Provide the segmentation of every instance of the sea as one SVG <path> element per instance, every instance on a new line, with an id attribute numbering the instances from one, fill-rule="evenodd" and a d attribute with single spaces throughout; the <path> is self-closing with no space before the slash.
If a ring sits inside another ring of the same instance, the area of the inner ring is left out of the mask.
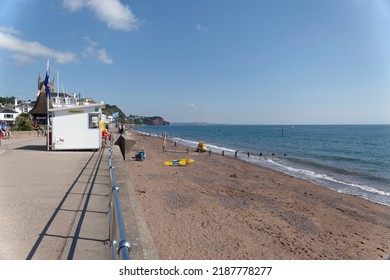
<path id="1" fill-rule="evenodd" d="M 168 138 L 186 146 L 196 148 L 199 141 L 205 141 L 206 147 L 214 152 L 233 157 L 282 172 L 292 176 L 304 179 L 338 192 L 357 196 L 381 204 L 390 206 L 390 125 L 228 125 L 206 124 L 172 124 L 168 126 L 138 126 L 133 128 L 138 131 L 160 137 L 166 132 Z"/>

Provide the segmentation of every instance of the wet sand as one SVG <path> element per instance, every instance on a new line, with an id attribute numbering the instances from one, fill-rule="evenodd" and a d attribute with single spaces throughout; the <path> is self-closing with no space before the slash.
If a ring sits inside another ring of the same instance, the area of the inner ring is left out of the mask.
<path id="1" fill-rule="evenodd" d="M 308 259 L 353 260 L 357 259 L 376 260 L 388 258 L 390 251 L 390 208 L 354 196 L 341 194 L 306 181 L 232 158 L 204 153 L 195 153 L 191 147 L 189 156 L 185 153 L 186 148 L 168 141 L 166 148 L 167 152 L 162 153 L 162 139 L 134 134 L 130 135 L 137 140 L 136 146 L 145 148 L 147 159 L 142 162 L 134 161 L 130 158 L 126 163 L 129 179 L 133 182 L 144 216 L 161 259 L 202 259 L 206 260 L 237 259 L 284 259 L 303 260 Z M 195 163 L 184 167 L 174 166 L 163 166 L 164 161 L 188 157 L 194 159 Z"/>

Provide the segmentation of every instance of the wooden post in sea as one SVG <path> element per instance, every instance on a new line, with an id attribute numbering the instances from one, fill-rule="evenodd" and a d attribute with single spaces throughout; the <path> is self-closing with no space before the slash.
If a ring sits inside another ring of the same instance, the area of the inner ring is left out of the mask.
<path id="1" fill-rule="evenodd" d="M 222 150 L 222 156 L 224 156 L 224 150 Z"/>
<path id="2" fill-rule="evenodd" d="M 249 153 L 248 151 L 247 156 L 250 157 L 250 152 Z"/>
<path id="3" fill-rule="evenodd" d="M 211 156 L 211 152 L 212 153 L 210 149 L 209 151 L 209 156 Z"/>
<path id="4" fill-rule="evenodd" d="M 237 158 L 237 151 L 235 151 L 235 158 Z"/>

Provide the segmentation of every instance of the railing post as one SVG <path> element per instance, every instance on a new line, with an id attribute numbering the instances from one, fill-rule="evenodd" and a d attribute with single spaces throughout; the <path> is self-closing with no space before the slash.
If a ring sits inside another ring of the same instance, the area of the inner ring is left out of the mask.
<path id="1" fill-rule="evenodd" d="M 115 174 L 115 168 L 113 162 L 113 137 L 111 136 L 110 146 L 109 153 L 109 169 L 111 181 L 111 189 L 109 197 L 110 201 L 108 208 L 109 208 L 109 240 L 111 255 L 111 259 L 130 260 L 130 253 L 132 245 L 130 241 L 126 239 L 126 233 L 123 220 L 122 212 L 120 204 L 119 195 L 119 187 L 117 186 Z"/>

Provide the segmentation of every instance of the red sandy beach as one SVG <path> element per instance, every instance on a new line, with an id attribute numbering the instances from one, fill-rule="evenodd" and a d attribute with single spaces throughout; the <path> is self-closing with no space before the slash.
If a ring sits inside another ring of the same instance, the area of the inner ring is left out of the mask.
<path id="1" fill-rule="evenodd" d="M 161 139 L 134 134 L 130 135 L 137 140 L 136 146 L 145 148 L 147 159 L 141 162 L 130 159 L 126 161 L 128 175 L 133 184 L 139 199 L 144 217 L 151 233 L 156 248 L 161 259 L 272 259 L 303 260 L 308 259 L 353 260 L 357 259 L 376 260 L 388 258 L 390 252 L 390 208 L 354 196 L 341 194 L 336 192 L 303 180 L 232 158 L 217 155 L 199 154 L 191 151 L 189 155 L 172 151 L 185 151 L 186 147 L 167 142 L 167 152 L 163 153 Z M 185 167 L 171 166 L 163 166 L 163 161 L 191 157 L 195 162 Z"/>

